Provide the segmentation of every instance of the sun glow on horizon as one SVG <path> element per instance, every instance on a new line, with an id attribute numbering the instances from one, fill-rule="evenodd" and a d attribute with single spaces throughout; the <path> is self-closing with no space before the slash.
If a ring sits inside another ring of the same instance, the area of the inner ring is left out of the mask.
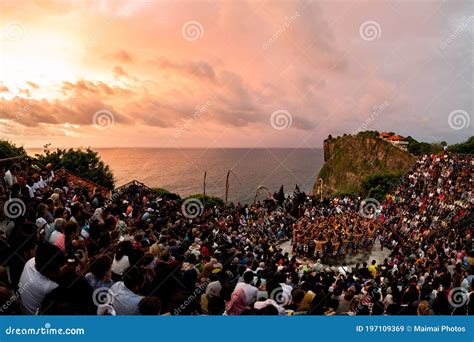
<path id="1" fill-rule="evenodd" d="M 23 88 L 27 82 L 32 82 L 45 89 L 54 84 L 58 84 L 66 80 L 71 81 L 75 81 L 84 73 L 84 69 L 80 64 L 81 53 L 84 53 L 77 44 L 77 39 L 73 35 L 59 32 L 55 30 L 39 28 L 30 29 L 24 32 L 22 39 L 15 41 L 10 41 L 2 42 L 3 47 L 2 68 L 2 80 L 5 86 L 15 88 Z"/>

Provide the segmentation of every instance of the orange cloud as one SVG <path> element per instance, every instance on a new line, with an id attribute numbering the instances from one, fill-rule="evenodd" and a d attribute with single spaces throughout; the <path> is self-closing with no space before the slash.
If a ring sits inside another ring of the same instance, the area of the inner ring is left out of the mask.
<path id="1" fill-rule="evenodd" d="M 27 96 L 25 97 L 30 97 L 31 95 L 30 90 L 28 89 L 19 88 L 18 91 L 18 93 Z"/>
<path id="2" fill-rule="evenodd" d="M 121 95 L 130 95 L 133 93 L 128 89 L 118 87 L 110 86 L 103 82 L 94 82 L 82 79 L 74 83 L 66 81 L 63 84 L 61 90 L 63 94 L 74 92 L 80 94 L 90 93 L 100 95 L 106 96 Z"/>
<path id="3" fill-rule="evenodd" d="M 113 69 L 113 73 L 116 78 L 124 77 L 128 77 L 128 73 L 124 71 L 124 69 L 120 66 L 115 66 Z"/>
<path id="4" fill-rule="evenodd" d="M 208 63 L 203 61 L 191 62 L 193 61 L 188 61 L 181 63 L 177 62 L 173 62 L 164 58 L 160 58 L 156 65 L 160 70 L 170 70 L 180 72 L 200 78 L 215 79 L 215 73 L 213 67 Z"/>
<path id="5" fill-rule="evenodd" d="M 1 117 L 11 121 L 16 124 L 20 124 L 27 127 L 36 127 L 42 124 L 61 125 L 67 123 L 81 125 L 92 125 L 94 113 L 100 110 L 107 110 L 113 113 L 115 122 L 119 124 L 133 124 L 133 120 L 128 117 L 117 110 L 111 105 L 105 103 L 96 97 L 88 96 L 86 97 L 82 96 L 74 95 L 62 100 L 56 100 L 50 101 L 45 99 L 39 100 L 31 99 L 27 99 L 20 97 L 15 97 L 10 100 L 2 100 Z"/>
<path id="6" fill-rule="evenodd" d="M 33 89 L 39 89 L 39 87 L 36 83 L 29 81 L 27 81 L 27 85 L 31 87 Z"/>
<path id="7" fill-rule="evenodd" d="M 134 61 L 132 54 L 122 49 L 121 49 L 110 55 L 107 57 L 110 58 L 121 63 L 130 63 Z"/>

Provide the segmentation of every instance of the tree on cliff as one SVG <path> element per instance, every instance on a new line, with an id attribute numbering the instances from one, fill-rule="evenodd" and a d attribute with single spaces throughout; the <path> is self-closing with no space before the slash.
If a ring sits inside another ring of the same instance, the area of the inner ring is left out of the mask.
<path id="1" fill-rule="evenodd" d="M 467 154 L 474 154 L 474 136 L 472 136 L 466 141 L 465 142 L 449 146 L 449 151 L 454 153 Z"/>
<path id="2" fill-rule="evenodd" d="M 8 141 L 4 140 L 0 140 L 0 159 L 10 158 L 14 157 L 23 156 L 27 156 L 26 152 L 23 147 L 18 147 L 14 144 Z"/>
<path id="3" fill-rule="evenodd" d="M 442 151 L 442 145 L 438 143 L 434 143 L 432 144 L 424 142 L 419 142 L 410 136 L 409 135 L 406 139 L 408 142 L 408 152 L 416 156 L 422 155 L 425 154 L 429 154 L 438 153 Z"/>
<path id="4" fill-rule="evenodd" d="M 79 176 L 94 182 L 111 190 L 114 188 L 115 182 L 114 177 L 108 165 L 103 162 L 97 152 L 96 152 L 89 148 L 85 150 L 77 149 L 58 149 L 52 152 L 48 150 L 48 145 L 46 145 L 43 154 L 35 154 L 38 161 L 44 165 L 51 163 L 54 169 L 59 169 L 63 167 L 73 172 Z"/>
<path id="5" fill-rule="evenodd" d="M 362 184 L 363 195 L 369 198 L 374 198 L 378 200 L 383 200 L 386 194 L 393 191 L 400 180 L 401 173 L 380 172 L 370 175 L 363 179 Z"/>

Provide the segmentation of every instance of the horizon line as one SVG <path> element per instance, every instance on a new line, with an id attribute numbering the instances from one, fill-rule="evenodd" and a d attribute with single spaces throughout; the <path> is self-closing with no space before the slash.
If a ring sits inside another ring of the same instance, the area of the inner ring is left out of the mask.
<path id="1" fill-rule="evenodd" d="M 132 147 L 134 146 L 127 147 L 115 146 L 103 147 L 91 146 L 63 147 L 59 147 L 49 148 L 50 150 L 61 149 L 84 149 L 88 148 L 95 149 L 217 149 L 255 149 L 253 150 L 262 149 L 322 149 L 324 146 L 314 147 L 244 147 L 246 146 L 238 147 L 172 147 L 150 146 L 138 146 Z M 28 147 L 22 146 L 26 150 L 44 150 L 44 146 L 42 147 Z"/>

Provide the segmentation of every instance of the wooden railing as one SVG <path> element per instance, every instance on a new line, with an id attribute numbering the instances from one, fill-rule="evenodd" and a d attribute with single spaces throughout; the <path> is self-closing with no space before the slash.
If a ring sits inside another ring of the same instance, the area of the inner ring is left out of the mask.
<path id="1" fill-rule="evenodd" d="M 123 194 L 131 187 L 138 187 L 138 188 L 147 190 L 151 192 L 154 190 L 143 183 L 136 180 L 133 180 L 116 188 L 112 190 L 110 198 L 105 202 L 105 206 L 109 205 L 110 204 L 117 199 Z"/>

